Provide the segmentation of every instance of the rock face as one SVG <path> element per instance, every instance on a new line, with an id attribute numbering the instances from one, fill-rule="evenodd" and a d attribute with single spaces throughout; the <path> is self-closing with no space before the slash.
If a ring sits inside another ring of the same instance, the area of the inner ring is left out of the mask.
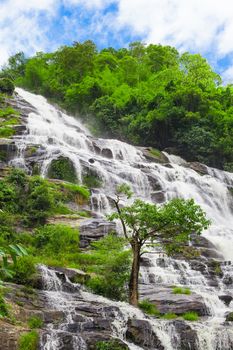
<path id="1" fill-rule="evenodd" d="M 198 313 L 198 315 L 203 316 L 208 315 L 208 313 L 203 299 L 197 294 L 193 293 L 189 295 L 181 294 L 174 294 L 171 288 L 156 288 L 158 289 L 151 288 L 147 288 L 143 293 L 143 298 L 149 300 L 154 304 L 155 304 L 159 312 L 163 314 L 169 313 L 173 313 L 179 315 L 181 315 L 187 312 L 192 311 Z"/>
<path id="2" fill-rule="evenodd" d="M 80 224 L 80 246 L 81 248 L 85 248 L 89 246 L 91 242 L 98 240 L 105 236 L 111 232 L 115 232 L 116 230 L 116 225 L 114 222 L 104 221 L 106 220 L 95 218 L 97 219 L 93 219 L 85 220 Z"/>
<path id="3" fill-rule="evenodd" d="M 149 322 L 145 320 L 131 319 L 128 322 L 126 336 L 127 339 L 138 345 L 144 349 L 152 350 L 154 349 L 161 350 L 165 350 L 157 336 L 153 330 L 153 329 Z"/>
<path id="4" fill-rule="evenodd" d="M 198 340 L 196 332 L 188 325 L 183 321 L 179 320 L 175 320 L 173 323 L 174 328 L 175 326 L 176 331 L 179 336 L 179 344 L 177 348 L 179 350 L 200 350 L 198 346 Z"/>

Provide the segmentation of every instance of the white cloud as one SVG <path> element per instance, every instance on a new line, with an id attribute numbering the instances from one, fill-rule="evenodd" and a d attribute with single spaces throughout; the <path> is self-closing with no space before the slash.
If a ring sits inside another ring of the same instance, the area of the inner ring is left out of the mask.
<path id="1" fill-rule="evenodd" d="M 45 21 L 49 21 L 56 12 L 56 0 L 6 0 L 1 3 L 0 10 L 0 64 L 5 63 L 7 58 L 12 54 L 18 51 L 24 51 L 29 53 L 44 49 L 48 44 L 45 33 L 46 31 Z M 43 13 L 43 22 L 41 17 L 40 17 Z"/>
<path id="2" fill-rule="evenodd" d="M 211 56 L 211 62 L 214 63 L 224 56 L 233 54 L 233 0 L 227 0 L 107 0 L 0 0 L 0 64 L 4 62 L 9 55 L 21 50 L 31 53 L 49 48 L 53 45 L 60 45 L 59 37 L 53 37 L 53 43 L 49 42 L 48 32 L 53 21 L 57 20 L 58 10 L 61 5 L 71 8 L 71 17 L 63 18 L 63 39 L 67 39 L 75 33 L 75 40 L 89 38 L 97 37 L 100 42 L 107 42 L 107 38 L 110 32 L 110 37 L 116 40 L 117 36 L 120 44 L 128 34 L 138 36 L 148 43 L 157 43 L 173 45 L 182 51 L 189 50 Z M 118 9 L 114 14 L 102 12 L 104 9 L 113 3 L 117 5 Z M 90 14 L 88 27 L 82 27 L 82 18 Z"/>
<path id="3" fill-rule="evenodd" d="M 132 29 L 139 34 L 144 34 L 145 40 L 149 43 L 157 43 L 170 44 L 183 49 L 188 50 L 206 52 L 211 51 L 214 45 L 216 51 L 216 55 L 220 56 L 233 51 L 233 40 L 230 39 L 233 37 L 233 0 L 165 0 L 119 0 L 119 11 L 117 19 L 117 23 L 121 26 L 130 25 Z"/>

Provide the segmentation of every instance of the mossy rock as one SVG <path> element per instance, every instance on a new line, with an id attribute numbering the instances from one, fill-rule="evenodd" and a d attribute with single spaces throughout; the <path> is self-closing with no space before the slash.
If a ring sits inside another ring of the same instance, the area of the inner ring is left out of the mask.
<path id="1" fill-rule="evenodd" d="M 125 350 L 129 349 L 128 346 L 121 341 L 117 339 L 113 339 L 115 340 L 103 341 L 98 341 L 93 348 L 92 346 L 91 349 L 96 350 Z"/>
<path id="2" fill-rule="evenodd" d="M 82 177 L 82 180 L 83 184 L 89 188 L 98 188 L 102 187 L 103 183 L 102 179 L 99 176 L 94 170 L 90 169 L 86 169 Z"/>
<path id="3" fill-rule="evenodd" d="M 48 173 L 47 174 L 48 178 L 62 180 L 74 183 L 78 182 L 76 171 L 74 165 L 70 159 L 62 156 L 58 158 L 53 160 L 52 161 L 48 169 Z"/>
<path id="4" fill-rule="evenodd" d="M 13 82 L 10 79 L 6 78 L 1 78 L 0 81 L 0 93 L 4 93 L 10 95 L 12 95 L 14 91 L 15 87 Z"/>
<path id="5" fill-rule="evenodd" d="M 230 312 L 226 317 L 226 321 L 229 322 L 233 322 L 233 312 Z"/>

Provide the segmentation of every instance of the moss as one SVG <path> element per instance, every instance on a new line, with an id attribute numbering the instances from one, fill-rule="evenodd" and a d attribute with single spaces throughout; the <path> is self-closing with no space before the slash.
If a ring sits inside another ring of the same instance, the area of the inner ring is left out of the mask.
<path id="1" fill-rule="evenodd" d="M 160 159 L 161 157 L 162 159 L 162 155 L 161 151 L 157 150 L 159 149 L 151 148 L 149 152 L 151 153 L 151 155 L 156 157 Z"/>
<path id="2" fill-rule="evenodd" d="M 59 157 L 59 158 L 52 161 L 48 169 L 48 171 L 47 176 L 52 179 L 57 179 L 67 181 L 73 183 L 77 183 L 77 176 L 75 168 L 72 162 L 69 158 L 63 157 Z"/>
<path id="3" fill-rule="evenodd" d="M 90 191 L 86 187 L 70 183 L 65 183 L 61 184 L 61 187 L 64 191 L 68 200 L 77 200 L 78 202 L 78 197 L 80 196 L 84 198 L 82 199 L 88 200 L 90 196 Z"/>
<path id="4" fill-rule="evenodd" d="M 199 317 L 197 313 L 192 311 L 188 312 L 186 312 L 186 313 L 182 315 L 183 319 L 187 321 L 198 321 Z"/>
<path id="5" fill-rule="evenodd" d="M 167 313 L 161 316 L 161 318 L 163 318 L 167 320 L 177 319 L 175 318 L 179 317 L 175 314 L 173 313 Z"/>
<path id="6" fill-rule="evenodd" d="M 30 329 L 38 329 L 43 327 L 44 323 L 43 321 L 40 317 L 36 316 L 32 316 L 28 321 L 28 325 Z"/>
<path id="7" fill-rule="evenodd" d="M 3 126 L 1 127 L 0 128 L 0 138 L 8 138 L 14 135 L 15 134 L 15 130 L 11 127 L 7 126 Z"/>
<path id="8" fill-rule="evenodd" d="M 96 343 L 94 349 L 92 350 L 126 350 L 128 349 L 127 345 L 124 345 L 117 340 L 112 340 L 108 341 L 100 341 Z"/>
<path id="9" fill-rule="evenodd" d="M 19 346 L 18 350 L 37 350 L 39 342 L 39 335 L 37 331 L 34 330 L 28 333 L 25 333 L 20 336 L 19 342 Z"/>
<path id="10" fill-rule="evenodd" d="M 153 304 L 148 300 L 143 300 L 138 303 L 139 308 L 144 312 L 149 315 L 153 315 L 155 316 L 159 315 L 159 312 L 154 304 Z"/>
<path id="11" fill-rule="evenodd" d="M 173 287 L 172 291 L 174 295 L 175 294 L 181 294 L 190 295 L 191 293 L 191 292 L 189 288 L 177 287 Z"/>
<path id="12" fill-rule="evenodd" d="M 101 180 L 97 174 L 92 173 L 88 173 L 84 175 L 83 176 L 82 178 L 83 184 L 89 188 L 98 188 L 102 186 L 103 185 L 103 181 Z"/>

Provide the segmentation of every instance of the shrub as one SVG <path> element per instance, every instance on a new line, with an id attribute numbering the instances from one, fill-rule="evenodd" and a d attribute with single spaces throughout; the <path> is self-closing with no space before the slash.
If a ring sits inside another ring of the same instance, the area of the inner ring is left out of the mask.
<path id="1" fill-rule="evenodd" d="M 169 320 L 176 319 L 178 316 L 176 314 L 172 313 L 167 313 L 163 315 L 162 314 L 162 318 L 167 319 L 165 320 Z"/>
<path id="2" fill-rule="evenodd" d="M 1 78 L 0 81 L 0 91 L 1 93 L 5 93 L 11 95 L 13 94 L 14 90 L 15 89 L 14 84 L 10 79 L 6 78 Z"/>
<path id="3" fill-rule="evenodd" d="M 8 126 L 3 126 L 1 127 L 0 128 L 0 138 L 8 138 L 14 135 L 15 133 L 15 131 L 12 127 Z"/>
<path id="4" fill-rule="evenodd" d="M 88 200 L 90 196 L 90 191 L 86 187 L 75 184 L 69 183 L 62 183 L 60 186 L 64 193 L 66 198 L 64 199 L 67 201 L 75 200 L 75 198 L 78 194 L 79 195 L 84 199 Z"/>
<path id="5" fill-rule="evenodd" d="M 86 267 L 87 271 L 96 273 L 87 283 L 87 286 L 95 293 L 117 300 L 127 300 L 127 284 L 129 277 L 131 252 L 125 249 L 125 241 L 121 238 L 111 234 L 92 244 L 93 250 L 86 254 L 79 255 L 82 262 Z"/>
<path id="6" fill-rule="evenodd" d="M 56 255 L 60 253 L 64 254 L 74 252 L 72 253 L 78 252 L 79 235 L 77 230 L 65 225 L 46 225 L 42 227 L 35 230 L 35 246 L 43 252 L 51 255 L 52 256 Z"/>
<path id="7" fill-rule="evenodd" d="M 74 183 L 78 182 L 77 181 L 77 176 L 76 171 L 74 165 L 70 159 L 65 157 L 59 157 L 58 159 L 52 160 L 52 161 L 48 169 L 48 171 L 47 176 L 52 179 L 58 179 Z"/>
<path id="8" fill-rule="evenodd" d="M 22 284 L 26 284 L 26 285 L 31 283 L 36 272 L 36 270 L 33 259 L 31 256 L 24 256 L 18 258 L 15 265 L 12 268 L 12 269 L 14 273 L 13 281 L 16 283 Z"/>
<path id="9" fill-rule="evenodd" d="M 159 315 L 159 310 L 158 312 L 157 307 L 148 300 L 143 300 L 138 303 L 138 307 L 145 313 L 149 315 L 153 315 L 154 316 Z"/>
<path id="10" fill-rule="evenodd" d="M 183 320 L 192 321 L 198 321 L 199 317 L 197 313 L 192 311 L 188 312 L 187 312 L 181 316 L 185 319 Z"/>
<path id="11" fill-rule="evenodd" d="M 190 295 L 191 293 L 190 289 L 189 288 L 177 287 L 173 287 L 172 292 L 173 290 L 173 294 L 181 294 Z"/>
<path id="12" fill-rule="evenodd" d="M 36 350 L 38 347 L 39 339 L 39 335 L 37 331 L 34 330 L 28 333 L 24 334 L 23 333 L 20 337 L 19 342 L 19 350 Z"/>
<path id="13" fill-rule="evenodd" d="M 42 319 L 41 318 L 37 316 L 35 316 L 31 317 L 28 321 L 28 324 L 29 328 L 33 329 L 37 329 L 42 328 L 44 323 Z"/>

